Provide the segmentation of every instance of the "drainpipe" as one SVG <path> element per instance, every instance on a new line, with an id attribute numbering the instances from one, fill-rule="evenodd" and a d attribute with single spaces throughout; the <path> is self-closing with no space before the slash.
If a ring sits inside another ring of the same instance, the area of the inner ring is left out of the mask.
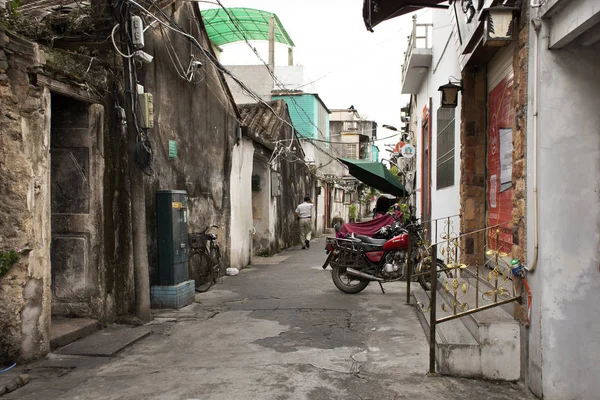
<path id="1" fill-rule="evenodd" d="M 538 199 L 537 176 L 537 158 L 538 148 L 537 144 L 538 128 L 538 115 L 539 111 L 538 107 L 539 103 L 538 97 L 539 49 L 539 36 L 542 25 L 541 20 L 537 16 L 531 20 L 535 33 L 534 46 L 533 81 L 533 105 L 534 109 L 533 116 L 533 152 L 532 156 L 533 160 L 533 191 L 534 245 L 534 253 L 532 262 L 529 267 L 525 266 L 525 269 L 529 272 L 533 272 L 537 266 L 539 245 L 538 234 Z"/>

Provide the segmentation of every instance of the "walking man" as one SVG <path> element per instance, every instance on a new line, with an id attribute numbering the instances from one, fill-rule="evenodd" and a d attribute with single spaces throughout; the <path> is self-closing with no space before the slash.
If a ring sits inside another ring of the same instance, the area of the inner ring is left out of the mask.
<path id="1" fill-rule="evenodd" d="M 298 205 L 295 211 L 296 216 L 299 221 L 300 229 L 301 241 L 303 244 L 302 249 L 309 248 L 310 246 L 310 241 L 312 233 L 312 216 L 313 204 L 311 203 L 310 196 L 306 195 L 304 198 L 304 202 Z"/>

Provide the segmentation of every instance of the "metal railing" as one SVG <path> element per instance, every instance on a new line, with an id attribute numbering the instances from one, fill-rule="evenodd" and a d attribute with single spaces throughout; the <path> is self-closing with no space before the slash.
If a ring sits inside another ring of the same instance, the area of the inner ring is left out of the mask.
<path id="1" fill-rule="evenodd" d="M 415 48 L 431 48 L 432 43 L 431 42 L 429 32 L 433 27 L 433 23 L 417 23 L 417 18 L 415 14 L 412 18 L 413 18 L 413 26 L 411 34 L 408 39 L 409 39 L 407 49 L 405 53 L 405 57 L 404 62 L 402 66 L 402 74 L 403 78 L 405 77 L 409 62 L 412 52 Z"/>
<path id="2" fill-rule="evenodd" d="M 417 303 L 423 313 L 430 311 L 430 321 L 429 344 L 430 349 L 429 360 L 429 374 L 435 374 L 436 334 L 436 326 L 442 323 L 513 302 L 521 300 L 521 296 L 516 294 L 515 288 L 511 280 L 512 266 L 505 258 L 509 255 L 500 249 L 500 228 L 510 222 L 480 229 L 465 233 L 455 233 L 453 218 L 461 216 L 452 216 L 426 221 L 435 227 L 434 241 L 430 243 L 420 244 L 426 248 L 430 263 L 428 270 L 419 271 L 411 276 L 412 265 L 408 265 L 407 289 L 406 298 L 407 304 L 411 304 L 410 283 L 412 278 L 422 275 L 430 274 L 431 293 L 429 305 Z M 485 260 L 484 265 L 488 267 L 486 281 L 488 290 L 480 293 L 480 266 L 478 261 L 474 262 L 475 272 L 470 271 L 467 266 L 459 261 L 460 242 L 471 236 L 484 233 L 487 235 L 491 230 L 494 240 L 491 246 L 484 245 Z M 449 307 L 446 306 L 446 302 L 442 302 L 440 309 L 449 315 L 439 318 L 437 316 L 438 306 L 437 289 L 444 290 L 448 298 Z M 474 308 L 466 300 L 462 300 L 472 286 L 471 279 L 474 279 L 475 287 Z M 444 268 L 437 268 L 438 253 L 444 257 Z M 447 278 L 438 286 L 438 273 Z M 438 225 L 441 221 L 445 224 L 438 237 Z M 512 286 L 510 290 L 506 288 L 508 284 Z M 480 304 L 482 299 L 485 304 Z M 412 263 L 410 255 L 408 259 Z"/>

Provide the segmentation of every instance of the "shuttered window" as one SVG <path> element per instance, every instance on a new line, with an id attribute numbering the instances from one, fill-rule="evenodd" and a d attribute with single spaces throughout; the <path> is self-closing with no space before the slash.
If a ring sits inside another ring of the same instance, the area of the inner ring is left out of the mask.
<path id="1" fill-rule="evenodd" d="M 437 112 L 437 154 L 436 173 L 437 189 L 441 189 L 454 185 L 455 147 L 455 108 L 442 108 L 440 107 Z"/>

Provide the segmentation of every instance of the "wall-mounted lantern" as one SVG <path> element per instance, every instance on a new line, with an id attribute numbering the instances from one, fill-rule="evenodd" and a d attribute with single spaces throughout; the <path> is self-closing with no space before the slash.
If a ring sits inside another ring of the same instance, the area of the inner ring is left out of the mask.
<path id="1" fill-rule="evenodd" d="M 483 30 L 483 46 L 506 46 L 512 41 L 515 29 L 514 28 L 514 13 L 520 10 L 520 7 L 504 6 L 494 6 L 496 7 L 484 8 L 480 15 L 479 20 L 484 22 Z"/>
<path id="2" fill-rule="evenodd" d="M 441 92 L 441 108 L 456 108 L 458 104 L 458 92 L 462 90 L 462 80 L 457 82 L 453 82 L 449 80 L 449 83 L 441 86 L 437 89 Z"/>

